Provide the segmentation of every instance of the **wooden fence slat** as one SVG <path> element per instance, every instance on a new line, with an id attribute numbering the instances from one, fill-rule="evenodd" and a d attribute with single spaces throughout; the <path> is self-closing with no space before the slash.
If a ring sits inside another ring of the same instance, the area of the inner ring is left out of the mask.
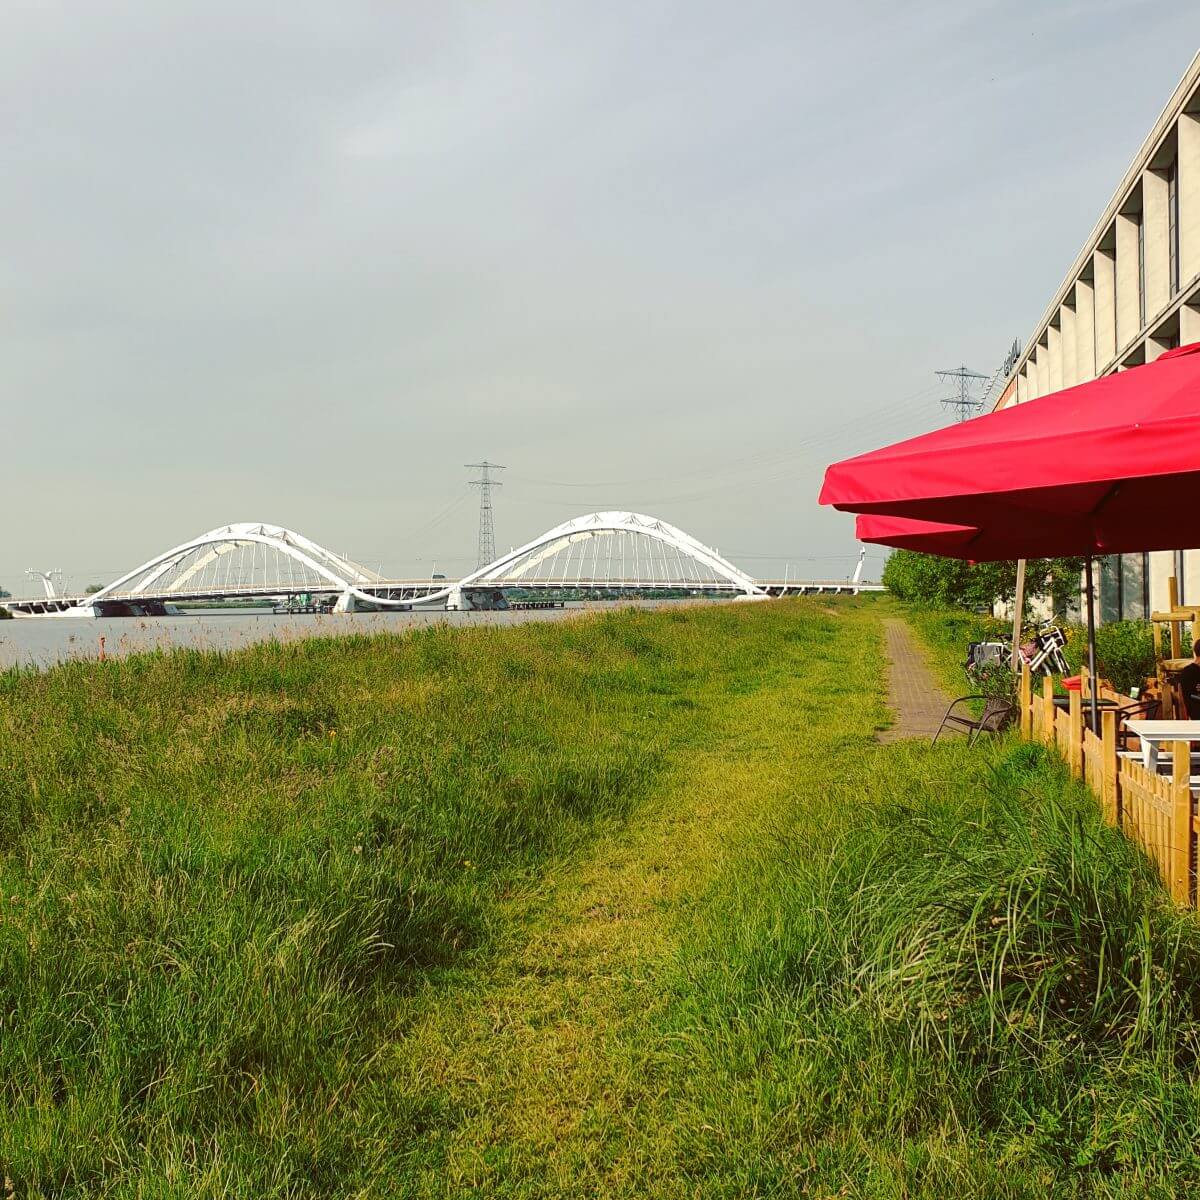
<path id="1" fill-rule="evenodd" d="M 1053 745 L 1055 740 L 1055 722 L 1054 717 L 1056 710 L 1053 702 L 1054 694 L 1054 682 L 1050 676 L 1044 676 L 1043 681 L 1042 696 L 1041 700 L 1043 709 L 1043 737 L 1047 745 Z"/>
<path id="2" fill-rule="evenodd" d="M 1104 742 L 1089 729 L 1084 730 L 1081 745 L 1083 778 L 1095 795 L 1103 801 L 1104 793 Z"/>
<path id="3" fill-rule="evenodd" d="M 1186 904 L 1190 902 L 1191 854 L 1191 809 L 1190 773 L 1191 747 L 1189 742 L 1175 742 L 1173 746 L 1170 821 L 1170 885 L 1173 897 L 1178 903 Z"/>
<path id="4" fill-rule="evenodd" d="M 1054 744 L 1061 757 L 1070 765 L 1071 761 L 1071 750 L 1072 736 L 1069 723 L 1069 713 L 1061 710 L 1055 710 L 1054 723 Z"/>
<path id="5" fill-rule="evenodd" d="M 1120 825 L 1120 805 L 1116 729 L 1116 713 L 1110 709 L 1102 712 L 1101 716 L 1102 728 L 1102 781 L 1099 793 L 1102 803 L 1105 820 L 1112 825 Z"/>
<path id="6" fill-rule="evenodd" d="M 1083 728 L 1082 715 L 1082 697 L 1080 691 L 1070 691 L 1069 696 L 1068 723 L 1068 765 L 1074 778 L 1081 778 L 1083 774 L 1082 751 Z"/>

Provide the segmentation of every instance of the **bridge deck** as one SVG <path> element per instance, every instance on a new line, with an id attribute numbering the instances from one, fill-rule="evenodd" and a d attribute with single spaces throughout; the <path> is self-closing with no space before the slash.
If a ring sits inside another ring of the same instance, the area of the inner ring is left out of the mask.
<path id="1" fill-rule="evenodd" d="M 736 586 L 713 581 L 697 586 L 695 581 L 610 580 L 581 578 L 572 580 L 501 579 L 468 585 L 468 591 L 491 592 L 569 592 L 649 594 L 669 592 L 686 596 L 721 596 L 741 593 Z M 335 596 L 341 593 L 337 587 L 300 584 L 285 586 L 250 585 L 175 591 L 106 593 L 104 601 L 119 604 L 155 604 L 190 603 L 236 599 L 265 599 L 303 595 Z M 757 585 L 770 596 L 817 594 L 852 594 L 884 591 L 882 584 L 834 580 L 763 580 Z M 388 600 L 418 600 L 458 585 L 454 580 L 385 580 L 359 586 L 359 591 Z M 91 604 L 90 595 L 10 597 L 1 602 L 3 606 L 26 615 L 48 615 Z"/>

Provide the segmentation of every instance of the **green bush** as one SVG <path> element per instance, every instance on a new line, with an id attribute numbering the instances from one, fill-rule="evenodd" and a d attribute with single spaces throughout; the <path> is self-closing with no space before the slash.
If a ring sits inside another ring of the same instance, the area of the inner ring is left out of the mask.
<path id="1" fill-rule="evenodd" d="M 1127 693 L 1133 688 L 1142 686 L 1147 678 L 1155 675 L 1156 663 L 1153 629 L 1150 623 L 1138 621 L 1119 621 L 1100 624 L 1096 630 L 1096 662 L 1099 675 L 1109 680 L 1117 691 Z M 1073 671 L 1077 671 L 1086 664 L 1087 654 L 1086 630 L 1081 626 L 1073 626 L 1068 629 L 1068 643 L 1064 654 Z"/>
<path id="2" fill-rule="evenodd" d="M 965 661 L 967 644 L 972 641 L 996 640 L 1011 633 L 1011 625 L 1003 620 L 954 608 L 941 608 L 919 605 L 906 608 L 906 619 L 916 627 L 926 641 L 939 650 L 953 651 L 959 662 Z"/>
<path id="3" fill-rule="evenodd" d="M 974 563 L 906 550 L 892 552 L 884 567 L 882 581 L 891 593 L 903 601 L 976 610 L 989 610 L 996 601 L 1008 602 L 1014 598 L 1017 568 L 1016 561 Z M 1025 585 L 1026 607 L 1034 596 L 1050 596 L 1054 611 L 1063 612 L 1077 593 L 1082 560 L 1071 558 L 1027 560 Z"/>
<path id="4" fill-rule="evenodd" d="M 1008 661 L 986 662 L 971 675 L 971 681 L 976 691 L 985 696 L 1014 701 L 1018 691 L 1018 676 L 1012 669 Z"/>
<path id="5" fill-rule="evenodd" d="M 1156 671 L 1153 627 L 1149 622 L 1121 621 L 1097 625 L 1097 670 L 1119 691 L 1127 693 L 1134 687 L 1141 687 Z M 967 643 L 976 640 L 994 640 L 1012 633 L 1008 622 L 955 608 L 934 608 L 920 605 L 909 608 L 907 616 L 944 661 L 953 653 L 959 663 L 965 662 Z M 1066 625 L 1067 643 L 1064 653 L 1071 671 L 1076 674 L 1086 662 L 1087 652 L 1086 630 L 1079 624 Z M 1005 684 L 999 676 L 977 689 L 987 694 L 1004 694 Z M 1183 654 L 1190 654 L 1190 638 L 1184 637 Z M 1169 653 L 1165 643 L 1159 653 Z"/>
<path id="6" fill-rule="evenodd" d="M 897 550 L 887 560 L 882 575 L 882 581 L 889 591 L 903 601 L 943 606 L 947 605 L 973 609 L 989 608 L 1007 590 L 1011 595 L 1011 584 L 999 578 L 992 565 L 972 565 L 960 560 L 944 558 L 912 551 Z"/>

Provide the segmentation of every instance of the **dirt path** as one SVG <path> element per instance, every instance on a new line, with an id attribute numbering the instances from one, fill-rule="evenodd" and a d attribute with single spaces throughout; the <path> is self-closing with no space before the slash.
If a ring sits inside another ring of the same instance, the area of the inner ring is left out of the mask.
<path id="1" fill-rule="evenodd" d="M 894 724 L 879 735 L 882 742 L 892 742 L 914 738 L 932 738 L 940 723 L 951 700 L 933 674 L 924 652 L 903 619 L 888 618 L 883 621 L 889 665 L 888 703 L 895 716 Z"/>

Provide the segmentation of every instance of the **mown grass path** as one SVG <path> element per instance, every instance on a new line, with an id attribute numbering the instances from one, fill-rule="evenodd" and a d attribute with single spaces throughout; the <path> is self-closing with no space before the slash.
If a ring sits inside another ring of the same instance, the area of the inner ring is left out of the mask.
<path id="1" fill-rule="evenodd" d="M 797 608 L 797 639 L 779 643 L 773 660 L 741 695 L 729 695 L 712 714 L 703 743 L 677 745 L 654 801 L 628 827 L 602 841 L 590 855 L 556 875 L 507 927 L 514 932 L 492 971 L 471 994 L 435 1005 L 405 1039 L 404 1058 L 457 1116 L 413 1180 L 413 1191 L 424 1196 L 695 1195 L 683 1160 L 692 1135 L 686 1114 L 674 1111 L 687 1062 L 677 1041 L 663 1031 L 678 979 L 677 954 L 690 912 L 712 883 L 761 840 L 794 790 L 799 770 L 812 771 L 815 754 L 828 754 L 831 736 L 814 728 L 814 719 L 846 699 L 855 705 L 834 739 L 867 743 L 881 718 L 880 629 L 871 617 L 847 609 L 833 622 L 830 611 L 808 604 Z M 812 649 L 824 639 L 825 655 L 814 663 Z"/>
<path id="2" fill-rule="evenodd" d="M 511 935 L 491 970 L 469 991 L 436 998 L 410 1030 L 404 1061 L 444 1114 L 403 1179 L 403 1194 L 425 1197 L 753 1197 L 1006 1198 L 1172 1195 L 1173 1180 L 1198 1180 L 1196 1078 L 1192 1063 L 1200 940 L 1193 922 L 1165 909 L 1156 879 L 1052 758 L 1014 741 L 880 744 L 874 735 L 885 719 L 882 618 L 897 616 L 891 605 L 825 609 L 796 606 L 795 627 L 758 678 L 712 713 L 702 745 L 676 745 L 652 799 L 628 825 L 554 877 L 507 925 Z"/>
<path id="3" fill-rule="evenodd" d="M 677 768 L 655 812 L 550 883 L 479 990 L 436 1008 L 409 1037 L 403 1052 L 424 1080 L 446 1094 L 463 1119 L 447 1136 L 445 1151 L 424 1171 L 419 1190 L 428 1195 L 498 1194 L 510 1187 L 526 1195 L 567 1195 L 583 1189 L 585 1179 L 609 1192 L 643 1178 L 649 1167 L 645 1125 L 666 1082 L 654 1054 L 644 1054 L 644 1025 L 668 1002 L 667 987 L 679 913 L 717 872 L 726 847 L 746 836 L 747 792 L 758 764 L 749 758 L 730 771 L 723 747 L 693 751 L 686 766 Z M 739 704 L 728 725 L 747 715 Z"/>

